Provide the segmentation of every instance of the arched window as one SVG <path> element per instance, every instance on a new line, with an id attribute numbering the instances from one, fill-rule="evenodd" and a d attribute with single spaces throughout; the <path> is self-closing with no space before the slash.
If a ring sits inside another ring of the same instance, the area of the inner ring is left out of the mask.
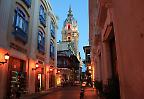
<path id="1" fill-rule="evenodd" d="M 15 24 L 14 24 L 16 28 L 18 28 L 22 30 L 22 31 L 26 33 L 28 28 L 28 20 L 27 22 L 26 17 L 22 10 L 17 7 L 15 11 Z"/>
<path id="2" fill-rule="evenodd" d="M 18 7 L 17 6 L 15 10 L 14 23 L 14 30 L 15 28 L 14 33 L 17 39 L 18 37 L 22 42 L 26 43 L 28 39 L 28 33 L 27 35 L 28 29 L 28 15 L 27 17 L 23 10 Z"/>
<path id="3" fill-rule="evenodd" d="M 54 24 L 51 20 L 50 27 L 51 36 L 54 38 L 55 38 L 55 29 Z"/>
<path id="4" fill-rule="evenodd" d="M 71 28 L 70 24 L 67 25 L 69 31 L 70 27 Z"/>
<path id="5" fill-rule="evenodd" d="M 44 33 L 40 31 L 39 30 L 38 37 L 38 42 L 39 44 L 43 44 L 44 42 L 44 37 L 45 39 L 44 34 Z"/>
<path id="6" fill-rule="evenodd" d="M 54 59 L 55 51 L 54 43 L 51 41 L 50 44 L 50 56 L 53 60 Z"/>
<path id="7" fill-rule="evenodd" d="M 28 6 L 26 7 L 31 7 L 31 2 L 33 1 L 29 0 L 21 0 Z"/>
<path id="8" fill-rule="evenodd" d="M 68 37 L 68 41 L 72 40 L 70 39 L 72 38 Z"/>
<path id="9" fill-rule="evenodd" d="M 44 53 L 45 49 L 45 36 L 43 32 L 39 31 L 38 34 L 38 49 L 39 51 Z"/>
<path id="10" fill-rule="evenodd" d="M 45 28 L 46 26 L 46 15 L 44 7 L 41 5 L 40 6 L 39 15 L 40 22 Z"/>

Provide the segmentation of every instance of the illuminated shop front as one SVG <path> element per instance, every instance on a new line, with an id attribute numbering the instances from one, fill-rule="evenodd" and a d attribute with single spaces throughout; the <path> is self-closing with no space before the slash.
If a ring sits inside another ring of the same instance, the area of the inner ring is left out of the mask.
<path id="1" fill-rule="evenodd" d="M 34 69 L 35 71 L 35 92 L 39 92 L 45 90 L 45 73 L 44 75 L 45 71 L 45 70 L 43 62 L 39 61 L 38 62 L 37 64 L 36 62 L 36 68 Z"/>
<path id="2" fill-rule="evenodd" d="M 26 61 L 24 60 L 19 59 L 14 57 L 10 57 L 8 65 L 8 71 L 7 86 L 7 97 L 11 98 L 14 97 L 15 97 L 17 90 L 21 91 L 22 94 L 25 94 L 26 90 L 27 78 L 26 74 L 27 76 L 26 67 Z"/>

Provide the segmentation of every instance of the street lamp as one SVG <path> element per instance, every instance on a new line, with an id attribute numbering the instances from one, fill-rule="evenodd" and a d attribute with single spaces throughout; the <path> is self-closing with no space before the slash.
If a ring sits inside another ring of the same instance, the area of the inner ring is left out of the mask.
<path id="1" fill-rule="evenodd" d="M 37 64 L 39 63 L 36 63 L 36 67 L 37 69 L 39 65 Z"/>
<path id="2" fill-rule="evenodd" d="M 50 67 L 50 71 L 53 71 L 52 67 L 51 69 Z"/>
<path id="3" fill-rule="evenodd" d="M 57 72 L 58 73 L 60 73 L 59 69 Z"/>
<path id="4" fill-rule="evenodd" d="M 60 69 L 59 71 L 58 69 L 56 74 L 60 74 Z"/>
<path id="5" fill-rule="evenodd" d="M 32 68 L 32 70 L 36 70 L 39 66 L 39 64 L 37 62 L 35 65 L 35 68 Z"/>
<path id="6" fill-rule="evenodd" d="M 89 70 L 93 67 L 89 66 Z"/>
<path id="7" fill-rule="evenodd" d="M 7 62 L 9 59 L 9 54 L 7 52 L 4 57 L 5 58 L 5 62 L 0 62 L 2 64 L 7 63 Z"/>

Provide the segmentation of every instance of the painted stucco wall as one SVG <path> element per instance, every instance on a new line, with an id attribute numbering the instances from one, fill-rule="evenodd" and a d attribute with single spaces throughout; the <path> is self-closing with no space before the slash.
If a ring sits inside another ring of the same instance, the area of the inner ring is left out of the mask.
<path id="1" fill-rule="evenodd" d="M 144 1 L 142 0 L 109 0 L 110 3 L 108 5 L 110 4 L 110 8 L 111 14 L 110 16 L 112 20 L 111 21 L 113 22 L 115 38 L 116 46 L 117 57 L 118 63 L 118 70 L 120 82 L 121 99 L 142 99 L 144 96 L 143 92 L 144 86 L 144 82 L 143 84 L 144 78 L 144 60 L 143 62 L 144 56 L 144 27 L 143 29 L 144 23 L 144 12 L 143 14 L 144 5 L 143 7 Z M 94 32 L 93 27 L 92 29 L 94 23 L 91 21 L 93 21 L 93 17 L 94 13 L 92 12 L 90 12 L 90 38 L 93 39 L 91 34 L 94 34 L 91 32 Z M 103 78 L 101 79 L 106 79 L 108 76 L 110 71 L 108 70 L 104 67 L 104 69 L 102 72 Z M 106 4 L 105 0 L 97 0 L 101 5 Z M 104 58 L 102 58 L 102 65 L 107 64 L 107 63 Z M 91 5 L 93 10 L 98 10 L 94 7 L 98 5 L 92 5 L 92 2 Z M 96 25 L 103 24 L 109 23 L 105 20 L 104 22 L 105 23 L 100 23 Z M 105 31 L 104 26 L 100 29 L 102 30 L 101 33 Z M 104 14 L 104 13 L 108 15 L 108 13 L 107 12 L 97 13 L 99 14 Z M 98 60 L 97 57 L 94 57 L 96 61 L 93 62 L 95 62 Z M 97 48 L 93 50 L 96 51 L 99 49 Z M 100 51 L 104 52 L 103 48 L 102 50 L 101 48 Z M 109 56 L 108 55 L 103 57 L 105 57 L 105 58 Z M 93 44 L 91 45 L 95 46 L 97 45 Z M 98 22 L 102 22 L 104 21 L 100 21 Z M 108 51 L 109 50 L 105 51 L 108 52 Z M 103 20 L 104 20 L 104 19 L 100 19 Z M 91 1 L 93 0 L 89 0 Z"/>
<path id="2" fill-rule="evenodd" d="M 144 1 L 142 0 L 112 0 L 112 2 L 114 14 L 113 19 L 114 17 L 114 23 L 116 38 L 116 42 L 118 55 L 118 59 L 120 79 L 122 84 L 121 85 L 122 90 L 121 93 L 122 96 L 120 97 L 123 99 L 142 99 L 144 96 L 143 92 L 144 86 L 144 60 L 143 62 L 144 56 L 144 13 L 143 14 L 144 5 L 143 7 Z"/>

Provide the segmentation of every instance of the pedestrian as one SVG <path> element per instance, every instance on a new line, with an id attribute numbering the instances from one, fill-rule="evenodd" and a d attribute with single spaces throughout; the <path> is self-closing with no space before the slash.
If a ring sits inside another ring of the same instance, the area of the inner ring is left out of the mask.
<path id="1" fill-rule="evenodd" d="M 84 97 L 84 91 L 83 87 L 80 91 L 80 99 L 83 99 Z"/>

